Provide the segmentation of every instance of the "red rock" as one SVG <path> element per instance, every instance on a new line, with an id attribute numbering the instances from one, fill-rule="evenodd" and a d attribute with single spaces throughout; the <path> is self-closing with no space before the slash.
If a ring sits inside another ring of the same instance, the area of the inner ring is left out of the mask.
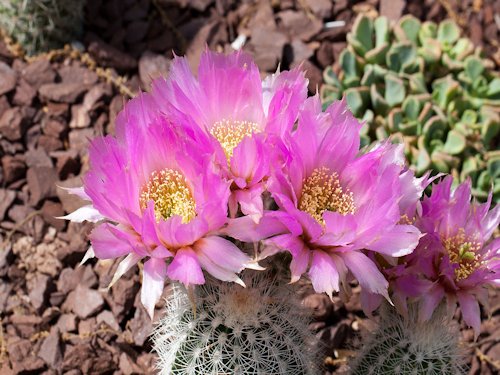
<path id="1" fill-rule="evenodd" d="M 320 46 L 316 52 L 316 59 L 322 68 L 325 68 L 333 63 L 333 50 L 332 45 L 331 43 L 327 41 L 323 41 Z"/>
<path id="2" fill-rule="evenodd" d="M 15 191 L 6 189 L 0 189 L 0 220 L 4 220 L 5 214 L 10 207 L 14 201 L 16 197 L 16 195 Z"/>
<path id="3" fill-rule="evenodd" d="M 33 287 L 29 291 L 28 297 L 29 297 L 31 304 L 35 309 L 39 311 L 44 305 L 48 298 L 49 284 L 51 280 L 49 276 L 42 274 L 37 274 L 32 282 L 28 283 Z"/>
<path id="4" fill-rule="evenodd" d="M 252 16 L 248 23 L 248 29 L 252 30 L 260 28 L 271 30 L 276 30 L 276 23 L 274 19 L 274 15 L 272 7 L 271 2 L 265 1 L 261 1 L 256 4 L 257 9 L 251 13 L 249 12 Z"/>
<path id="5" fill-rule="evenodd" d="M 57 368 L 61 363 L 63 358 L 62 345 L 60 334 L 57 328 L 51 330 L 50 334 L 44 339 L 41 345 L 40 349 L 38 353 L 38 357 L 42 358 L 45 362 L 50 368 Z"/>
<path id="6" fill-rule="evenodd" d="M 51 293 L 49 298 L 49 302 L 51 306 L 60 306 L 64 301 L 67 295 L 65 293 L 61 292 L 55 292 Z"/>
<path id="7" fill-rule="evenodd" d="M 76 331 L 77 326 L 76 323 L 76 318 L 74 314 L 62 314 L 59 318 L 56 324 L 56 326 L 59 330 L 61 333 L 65 333 L 72 332 Z"/>
<path id="8" fill-rule="evenodd" d="M 59 138 L 63 136 L 63 135 L 67 129 L 67 124 L 64 122 L 59 120 L 47 118 L 42 121 L 42 129 L 44 134 L 55 138 Z"/>
<path id="9" fill-rule="evenodd" d="M 67 115 L 69 109 L 69 105 L 65 103 L 60 103 L 48 102 L 45 108 L 45 111 L 49 118 L 64 117 Z"/>
<path id="10" fill-rule="evenodd" d="M 61 204 L 62 203 L 46 200 L 43 205 L 41 209 L 42 213 L 42 216 L 47 223 L 59 231 L 64 229 L 66 225 L 65 220 L 57 219 L 57 217 L 64 216 L 64 211 Z"/>
<path id="11" fill-rule="evenodd" d="M 12 366 L 14 373 L 18 374 L 31 372 L 35 373 L 41 370 L 45 365 L 43 360 L 35 356 L 32 350 L 32 344 L 29 340 L 25 340 L 17 338 L 7 343 L 7 350 Z"/>
<path id="12" fill-rule="evenodd" d="M 58 197 L 61 202 L 64 209 L 66 213 L 72 212 L 79 208 L 88 203 L 76 196 L 68 193 L 65 189 L 57 188 L 56 192 Z M 69 188 L 72 187 L 81 187 L 82 183 L 81 178 L 78 176 L 58 182 L 58 186 Z"/>
<path id="13" fill-rule="evenodd" d="M 82 337 L 89 336 L 94 332 L 97 330 L 96 318 L 92 317 L 84 320 L 81 320 L 78 325 L 78 335 Z"/>
<path id="14" fill-rule="evenodd" d="M 11 107 L 7 98 L 6 95 L 2 95 L 4 96 L 0 96 L 0 113 L 2 113 L 8 109 L 8 108 L 12 108 Z"/>
<path id="15" fill-rule="evenodd" d="M 149 1 L 140 1 L 138 2 L 129 2 L 129 4 L 133 4 L 123 13 L 122 11 L 120 14 L 125 21 L 132 21 L 147 18 L 149 13 L 150 3 Z"/>
<path id="16" fill-rule="evenodd" d="M 150 86 L 152 80 L 159 77 L 166 77 L 168 73 L 170 64 L 170 60 L 164 56 L 159 54 L 155 54 L 148 51 L 146 51 L 141 57 L 139 61 L 139 74 L 143 89 L 149 90 Z"/>
<path id="17" fill-rule="evenodd" d="M 15 94 L 13 98 L 13 104 L 20 106 L 30 106 L 33 100 L 37 93 L 36 89 L 34 88 L 28 83 L 23 79 L 21 79 L 18 86 L 17 86 Z"/>
<path id="18" fill-rule="evenodd" d="M 57 196 L 55 184 L 58 180 L 57 174 L 54 168 L 44 167 L 33 167 L 28 169 L 27 176 L 27 180 L 28 186 L 30 193 L 30 200 L 31 204 L 36 205 L 44 199 Z"/>
<path id="19" fill-rule="evenodd" d="M 300 40 L 296 39 L 292 41 L 291 46 L 293 53 L 293 59 L 291 62 L 294 66 L 301 63 L 302 62 L 309 59 L 314 54 L 314 50 L 311 47 Z"/>
<path id="20" fill-rule="evenodd" d="M 97 315 L 96 320 L 97 324 L 103 323 L 107 325 L 108 327 L 117 332 L 121 331 L 120 330 L 120 327 L 114 316 L 112 312 L 108 310 L 103 311 Z"/>
<path id="21" fill-rule="evenodd" d="M 129 321 L 129 327 L 130 327 L 135 345 L 140 346 L 144 345 L 148 337 L 151 333 L 152 329 L 152 324 L 151 319 L 144 308 L 141 306 L 136 308 L 135 314 L 132 320 Z"/>
<path id="22" fill-rule="evenodd" d="M 89 113 L 89 108 L 83 105 L 78 104 L 71 107 L 71 120 L 69 125 L 71 129 L 78 128 L 85 128 L 89 126 L 91 122 L 91 119 Z"/>
<path id="23" fill-rule="evenodd" d="M 305 72 L 306 77 L 309 81 L 308 88 L 310 93 L 316 93 L 316 91 L 322 83 L 322 72 L 313 64 L 308 60 L 306 60 L 305 62 L 304 60 L 302 67 Z"/>
<path id="24" fill-rule="evenodd" d="M 98 291 L 85 287 L 81 285 L 78 285 L 75 290 L 70 293 L 64 305 L 71 311 L 77 314 L 81 319 L 85 319 L 99 312 L 103 308 L 104 304 L 104 300 L 102 296 Z"/>
<path id="25" fill-rule="evenodd" d="M 7 185 L 24 177 L 26 169 L 26 166 L 22 157 L 17 155 L 13 156 L 9 155 L 2 156 L 2 165 L 4 176 L 4 180 Z"/>
<path id="26" fill-rule="evenodd" d="M 268 29 L 258 28 L 253 28 L 251 35 L 250 46 L 254 49 L 255 62 L 262 71 L 273 72 L 275 71 L 278 63 L 282 58 L 283 48 L 287 41 L 287 37 L 280 32 Z"/>
<path id="27" fill-rule="evenodd" d="M 88 141 L 94 137 L 94 129 L 90 128 L 86 128 L 82 129 L 75 129 L 69 132 L 69 138 L 70 148 L 76 151 L 81 154 L 87 154 Z"/>
<path id="28" fill-rule="evenodd" d="M 97 74 L 93 71 L 85 67 L 74 65 L 70 65 L 61 67 L 58 72 L 61 78 L 63 83 L 78 83 L 88 88 L 97 83 L 98 79 Z"/>
<path id="29" fill-rule="evenodd" d="M 309 41 L 312 37 L 320 32 L 323 28 L 323 24 L 320 20 L 316 19 L 312 19 L 303 12 L 299 12 L 291 10 L 287 10 L 279 13 L 278 12 L 278 16 L 281 20 L 283 26 L 289 30 L 293 30 L 294 34 L 299 38 L 304 41 Z"/>
<path id="30" fill-rule="evenodd" d="M 380 15 L 385 16 L 390 20 L 397 21 L 401 17 L 404 8 L 406 4 L 404 0 L 380 0 Z"/>
<path id="31" fill-rule="evenodd" d="M 109 123 L 107 131 L 110 134 L 114 134 L 114 132 L 115 120 L 118 113 L 123 109 L 124 103 L 124 98 L 120 95 L 116 95 L 118 96 L 113 97 L 109 106 Z"/>
<path id="32" fill-rule="evenodd" d="M 64 146 L 61 140 L 57 138 L 50 136 L 44 135 L 40 135 L 38 139 L 37 145 L 48 153 L 62 149 Z"/>
<path id="33" fill-rule="evenodd" d="M 52 161 L 45 151 L 44 149 L 38 148 L 29 150 L 25 153 L 25 162 L 28 167 L 53 167 Z"/>
<path id="34" fill-rule="evenodd" d="M 123 278 L 118 280 L 115 284 L 111 289 L 113 295 L 107 295 L 106 298 L 112 310 L 113 314 L 117 317 L 118 321 L 121 321 L 126 314 L 132 309 L 135 299 L 140 287 L 139 286 L 137 280 L 133 279 L 128 280 Z"/>
<path id="35" fill-rule="evenodd" d="M 88 51 L 101 66 L 109 67 L 113 67 L 121 71 L 125 71 L 137 68 L 137 63 L 135 59 L 131 56 L 122 52 L 121 51 L 102 41 L 92 41 L 88 47 Z"/>
<path id="36" fill-rule="evenodd" d="M 67 179 L 70 175 L 74 176 L 78 174 L 80 169 L 80 164 L 78 158 L 78 154 L 72 150 L 66 151 L 60 151 L 52 152 L 51 156 L 56 158 L 56 168 L 60 179 L 63 180 Z"/>
<path id="37" fill-rule="evenodd" d="M 311 10 L 319 19 L 323 19 L 330 18 L 332 15 L 332 7 L 334 2 L 333 2 L 329 0 L 306 0 L 307 5 L 308 5 Z"/>
<path id="38" fill-rule="evenodd" d="M 17 73 L 8 65 L 1 61 L 0 62 L 0 95 L 2 95 L 9 92 L 15 88 L 17 81 Z"/>
<path id="39" fill-rule="evenodd" d="M 22 77 L 31 85 L 37 90 L 42 84 L 53 83 L 56 77 L 56 74 L 52 67 L 50 63 L 47 59 L 36 59 L 24 68 L 21 73 Z"/>
<path id="40" fill-rule="evenodd" d="M 136 20 L 131 22 L 127 25 L 125 39 L 126 43 L 131 44 L 139 42 L 143 40 L 147 33 L 149 28 L 149 21 Z"/>
<path id="41" fill-rule="evenodd" d="M 140 367 L 135 364 L 135 361 L 130 358 L 127 354 L 123 352 L 123 353 L 120 354 L 119 361 L 119 368 L 121 372 L 125 375 L 129 375 L 141 373 L 142 371 Z"/>
<path id="42" fill-rule="evenodd" d="M 89 88 L 80 82 L 62 82 L 60 83 L 52 83 L 44 84 L 39 88 L 39 92 L 42 97 L 47 100 L 58 102 L 69 103 L 73 103 Z"/>
<path id="43" fill-rule="evenodd" d="M 60 275 L 59 279 L 57 283 L 57 289 L 62 292 L 67 294 L 75 289 L 79 285 L 89 288 L 95 287 L 97 284 L 97 278 L 91 266 L 82 266 L 75 269 L 67 267 L 63 269 Z"/>
<path id="44" fill-rule="evenodd" d="M 15 141 L 20 139 L 25 133 L 28 127 L 28 121 L 27 113 L 20 107 L 15 107 L 7 109 L 1 116 L 0 119 L 0 135 L 11 141 Z"/>

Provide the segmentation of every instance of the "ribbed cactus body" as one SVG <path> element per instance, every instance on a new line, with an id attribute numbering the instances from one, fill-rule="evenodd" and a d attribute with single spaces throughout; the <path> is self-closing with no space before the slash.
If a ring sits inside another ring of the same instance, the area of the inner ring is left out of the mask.
<path id="1" fill-rule="evenodd" d="M 12 38 L 24 48 L 28 55 L 34 54 L 55 48 L 59 48 L 79 37 L 83 29 L 83 8 L 86 0 L 14 0 L 6 1 L 2 0 L 0 3 L 0 27 L 4 29 Z"/>
<path id="2" fill-rule="evenodd" d="M 408 319 L 399 315 L 393 307 L 385 306 L 381 310 L 381 319 L 379 327 L 367 340 L 363 341 L 362 349 L 353 365 L 352 375 L 459 375 L 464 374 L 463 359 L 458 342 L 459 336 L 458 327 L 452 323 L 445 313 L 444 308 L 437 310 L 430 321 L 418 323 L 416 309 L 413 305 L 410 309 Z"/>
<path id="3" fill-rule="evenodd" d="M 317 361 L 312 344 L 314 340 L 308 329 L 308 318 L 288 285 L 283 285 L 254 272 L 243 277 L 247 287 L 211 279 L 205 285 L 196 287 L 194 298 L 188 298 L 188 293 L 182 286 L 175 286 L 167 302 L 165 317 L 159 322 L 153 335 L 154 350 L 158 353 L 158 367 L 160 374 L 180 375 L 265 374 L 270 375 L 277 374 L 298 375 L 315 374 L 314 365 Z"/>

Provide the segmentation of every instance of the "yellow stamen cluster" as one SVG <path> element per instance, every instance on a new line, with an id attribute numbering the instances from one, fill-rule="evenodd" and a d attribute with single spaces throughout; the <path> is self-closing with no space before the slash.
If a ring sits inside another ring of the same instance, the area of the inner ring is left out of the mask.
<path id="1" fill-rule="evenodd" d="M 167 219 L 175 215 L 182 216 L 182 223 L 187 223 L 193 219 L 196 215 L 196 205 L 189 187 L 184 176 L 178 171 L 166 168 L 158 172 L 153 172 L 148 182 L 143 189 L 140 196 L 140 205 L 142 209 L 146 209 L 148 201 L 153 200 L 155 204 L 155 212 L 156 220 Z"/>
<path id="2" fill-rule="evenodd" d="M 308 213 L 315 218 L 318 222 L 323 224 L 323 213 L 326 211 L 331 211 L 339 213 L 343 215 L 352 214 L 355 212 L 355 207 L 353 195 L 348 189 L 344 191 L 340 184 L 337 172 L 332 173 L 325 167 L 321 168 L 316 168 L 309 177 L 303 180 L 303 184 L 302 193 L 300 198 L 298 207 L 300 210 Z"/>
<path id="3" fill-rule="evenodd" d="M 410 218 L 407 214 L 402 214 L 400 218 L 399 224 L 408 225 L 412 225 L 415 223 L 416 219 L 415 217 Z"/>
<path id="4" fill-rule="evenodd" d="M 451 263 L 458 264 L 459 268 L 455 269 L 455 276 L 457 281 L 467 278 L 479 267 L 483 264 L 479 252 L 481 248 L 481 243 L 473 240 L 467 237 L 463 228 L 460 228 L 455 236 L 442 239 L 442 242 L 449 255 Z"/>
<path id="5" fill-rule="evenodd" d="M 259 132 L 259 128 L 256 123 L 245 121 L 223 120 L 215 123 L 209 132 L 218 140 L 222 147 L 229 163 L 235 148 L 241 142 L 245 136 L 250 136 L 254 133 Z"/>

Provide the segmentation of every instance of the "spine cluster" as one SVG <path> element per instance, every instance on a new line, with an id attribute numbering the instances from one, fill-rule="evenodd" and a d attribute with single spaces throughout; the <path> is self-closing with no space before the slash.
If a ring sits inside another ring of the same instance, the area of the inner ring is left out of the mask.
<path id="1" fill-rule="evenodd" d="M 83 12 L 84 0 L 12 0 L 0 2 L 0 27 L 12 36 L 16 42 L 20 44 L 29 56 L 31 55 L 50 50 L 59 48 L 79 37 L 83 30 Z"/>
<path id="2" fill-rule="evenodd" d="M 267 374 L 299 375 L 316 374 L 317 353 L 312 352 L 314 338 L 308 329 L 309 320 L 306 313 L 295 298 L 290 286 L 270 280 L 268 275 L 252 274 L 246 273 L 243 278 L 247 286 L 246 289 L 236 284 L 230 284 L 213 279 L 207 280 L 207 284 L 197 287 L 194 298 L 189 298 L 189 293 L 183 286 L 174 286 L 167 302 L 167 311 L 157 326 L 153 335 L 154 350 L 159 354 L 157 366 L 161 375 L 228 374 L 248 375 Z"/>
<path id="3" fill-rule="evenodd" d="M 458 327 L 450 321 L 443 307 L 435 311 L 433 318 L 423 323 L 418 323 L 417 316 L 417 308 L 411 305 L 408 318 L 401 316 L 392 306 L 384 305 L 381 309 L 380 323 L 377 329 L 370 337 L 363 341 L 363 347 L 353 365 L 352 375 L 462 375 L 466 373 L 463 364 L 463 357 L 458 343 L 459 335 Z"/>

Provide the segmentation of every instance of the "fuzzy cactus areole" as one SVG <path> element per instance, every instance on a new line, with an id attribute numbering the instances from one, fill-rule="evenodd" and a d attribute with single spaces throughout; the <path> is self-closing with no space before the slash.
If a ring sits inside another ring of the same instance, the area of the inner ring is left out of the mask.
<path id="1" fill-rule="evenodd" d="M 207 280 L 206 284 L 197 288 L 193 306 L 189 301 L 187 289 L 175 285 L 167 302 L 167 310 L 163 319 L 159 322 L 153 335 L 154 349 L 158 355 L 158 368 L 161 375 L 185 375 L 204 374 L 208 375 L 229 374 L 272 374 L 295 375 L 316 374 L 314 362 L 318 363 L 317 353 L 312 351 L 314 339 L 308 328 L 309 317 L 296 299 L 290 286 L 270 278 L 268 273 L 251 273 L 242 274 L 247 288 L 218 281 L 212 278 Z"/>

